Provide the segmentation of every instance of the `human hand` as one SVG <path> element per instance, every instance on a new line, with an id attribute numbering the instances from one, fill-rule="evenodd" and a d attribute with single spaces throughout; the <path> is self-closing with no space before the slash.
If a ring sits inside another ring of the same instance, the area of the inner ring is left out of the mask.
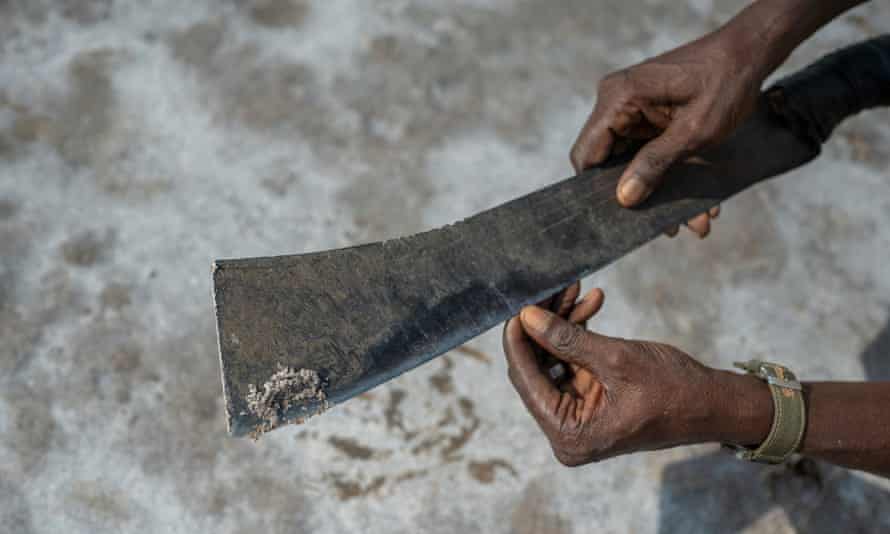
<path id="1" fill-rule="evenodd" d="M 578 302 L 578 297 L 580 293 L 580 282 L 575 282 L 564 290 L 538 303 L 538 307 L 548 310 L 560 317 L 577 325 L 586 326 L 587 321 L 596 314 L 602 305 L 604 298 L 603 291 L 597 288 L 592 290 Z M 583 369 L 577 369 L 571 375 L 567 371 L 567 367 L 558 359 L 550 355 L 535 344 L 534 352 L 539 365 L 546 371 L 557 387 L 561 388 L 572 387 L 573 382 L 588 382 L 592 375 Z"/>
<path id="2" fill-rule="evenodd" d="M 658 186 L 671 165 L 723 140 L 748 117 L 755 107 L 762 81 L 768 73 L 743 52 L 727 33 L 718 31 L 693 42 L 628 68 L 609 74 L 599 84 L 596 105 L 573 146 L 570 157 L 576 173 L 603 162 L 624 139 L 649 140 L 635 156 L 620 178 L 617 189 L 617 199 L 624 207 L 632 207 L 644 201 Z M 711 220 L 719 214 L 719 206 L 688 221 L 687 226 L 702 238 L 709 233 Z M 672 229 L 667 235 L 676 235 L 676 229 Z"/>
<path id="3" fill-rule="evenodd" d="M 579 325 L 600 310 L 604 297 L 602 290 L 592 290 L 576 307 L 568 306 L 564 294 L 557 308 L 526 307 L 506 324 L 503 339 L 510 379 L 526 406 L 548 438 L 557 459 L 566 466 L 576 466 L 627 453 L 699 442 L 714 441 L 754 444 L 766 437 L 772 419 L 770 394 L 767 388 L 755 378 L 708 368 L 676 348 L 663 344 L 614 338 L 591 332 Z M 549 364 L 543 365 L 539 355 L 542 351 L 567 364 L 571 372 L 554 380 L 548 373 Z"/>

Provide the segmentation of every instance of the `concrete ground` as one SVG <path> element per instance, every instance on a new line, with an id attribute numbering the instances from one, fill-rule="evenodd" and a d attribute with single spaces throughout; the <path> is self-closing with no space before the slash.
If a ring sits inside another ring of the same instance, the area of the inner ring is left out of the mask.
<path id="1" fill-rule="evenodd" d="M 696 37 L 728 19 L 743 3 L 720 0 L 595 2 L 575 0 L 210 1 L 8 0 L 0 2 L 0 533 L 179 532 L 497 532 L 566 534 L 572 532 L 874 532 L 890 530 L 890 486 L 872 477 L 820 465 L 821 485 L 814 478 L 743 464 L 710 445 L 635 455 L 573 470 L 559 466 L 507 381 L 496 331 L 308 423 L 275 431 L 257 443 L 225 435 L 210 286 L 212 259 L 312 251 L 406 234 L 447 223 L 569 175 L 568 150 L 592 103 L 596 81 L 606 73 Z M 605 333 L 673 342 L 713 366 L 756 355 L 788 362 L 806 379 L 890 379 L 890 256 L 890 113 L 870 113 L 845 123 L 815 163 L 730 201 L 710 239 L 657 240 L 586 282 L 606 288 L 607 307 L 591 325 Z M 888 6 L 875 1 L 836 21 L 793 55 L 788 69 L 890 26 Z"/>

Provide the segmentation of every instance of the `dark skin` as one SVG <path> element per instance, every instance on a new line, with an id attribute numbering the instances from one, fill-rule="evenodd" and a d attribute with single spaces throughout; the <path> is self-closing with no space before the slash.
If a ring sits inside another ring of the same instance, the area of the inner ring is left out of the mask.
<path id="1" fill-rule="evenodd" d="M 773 417 L 773 403 L 767 385 L 755 377 L 707 367 L 677 348 L 654 342 L 614 338 L 587 330 L 583 325 L 602 307 L 603 292 L 595 289 L 577 304 L 577 285 L 536 306 L 529 306 L 505 325 L 503 340 L 511 382 L 548 439 L 558 460 L 566 466 L 577 466 L 628 453 L 706 442 L 731 443 L 750 447 L 760 444 L 769 432 Z M 649 139 L 621 177 L 617 191 L 618 201 L 629 208 L 641 203 L 661 182 L 661 177 L 670 166 L 725 138 L 749 115 L 764 79 L 778 67 L 801 41 L 859 1 L 762 0 L 751 5 L 719 30 L 694 42 L 604 78 L 598 100 L 570 155 L 577 171 L 603 161 L 623 138 Z M 808 424 L 799 453 L 848 467 L 890 477 L 890 386 L 888 382 L 804 382 Z M 714 211 L 689 220 L 688 227 L 703 238 L 709 231 Z M 557 360 L 566 368 L 564 374 L 550 371 Z"/>
<path id="2" fill-rule="evenodd" d="M 511 382 L 550 442 L 556 459 L 567 466 L 578 466 L 624 454 L 699 443 L 717 442 L 756 447 L 768 435 L 773 415 L 773 402 L 766 384 L 754 377 L 707 367 L 679 349 L 659 343 L 610 337 L 587 330 L 583 324 L 597 313 L 603 304 L 604 293 L 596 288 L 576 305 L 576 285 L 547 302 L 526 308 L 504 325 L 503 342 Z M 841 465 L 890 477 L 890 415 L 885 408 L 890 405 L 890 382 L 804 382 L 808 423 L 800 453 Z M 568 373 L 554 381 L 548 372 L 554 360 L 568 366 Z"/>
<path id="3" fill-rule="evenodd" d="M 751 114 L 764 81 L 800 43 L 825 24 L 863 0 L 761 0 L 752 4 L 721 28 L 695 41 L 604 77 L 599 84 L 596 103 L 569 154 L 576 173 L 604 161 L 623 138 L 649 140 L 629 164 L 619 181 L 616 193 L 619 202 L 628 208 L 642 203 L 661 183 L 663 174 L 671 165 L 723 140 Z M 711 220 L 717 216 L 719 208 L 689 220 L 687 227 L 703 238 L 710 232 Z M 668 235 L 677 235 L 675 228 Z"/>

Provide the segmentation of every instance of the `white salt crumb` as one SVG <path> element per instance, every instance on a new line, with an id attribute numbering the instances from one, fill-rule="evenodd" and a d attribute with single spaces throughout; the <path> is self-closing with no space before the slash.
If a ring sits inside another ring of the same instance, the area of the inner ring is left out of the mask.
<path id="1" fill-rule="evenodd" d="M 248 384 L 248 393 L 245 398 L 249 409 L 255 415 L 263 421 L 257 426 L 252 434 L 255 439 L 260 435 L 285 423 L 284 418 L 285 413 L 291 406 L 304 401 L 321 401 L 322 411 L 327 409 L 326 395 L 322 388 L 322 380 L 316 371 L 309 369 L 302 369 L 296 370 L 278 364 L 278 370 L 263 384 L 262 389 L 258 389 L 254 384 Z M 301 423 L 303 419 L 298 419 L 294 423 Z"/>

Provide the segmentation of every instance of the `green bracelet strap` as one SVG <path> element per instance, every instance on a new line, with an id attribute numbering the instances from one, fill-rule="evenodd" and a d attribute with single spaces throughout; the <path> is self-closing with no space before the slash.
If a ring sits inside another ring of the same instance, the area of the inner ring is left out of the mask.
<path id="1" fill-rule="evenodd" d="M 737 452 L 739 459 L 774 464 L 782 463 L 800 447 L 806 425 L 806 412 L 801 384 L 789 369 L 779 364 L 757 360 L 746 362 L 734 362 L 735 366 L 766 381 L 771 392 L 774 404 L 774 414 L 773 421 L 769 434 L 762 444 L 755 449 L 742 449 Z"/>

